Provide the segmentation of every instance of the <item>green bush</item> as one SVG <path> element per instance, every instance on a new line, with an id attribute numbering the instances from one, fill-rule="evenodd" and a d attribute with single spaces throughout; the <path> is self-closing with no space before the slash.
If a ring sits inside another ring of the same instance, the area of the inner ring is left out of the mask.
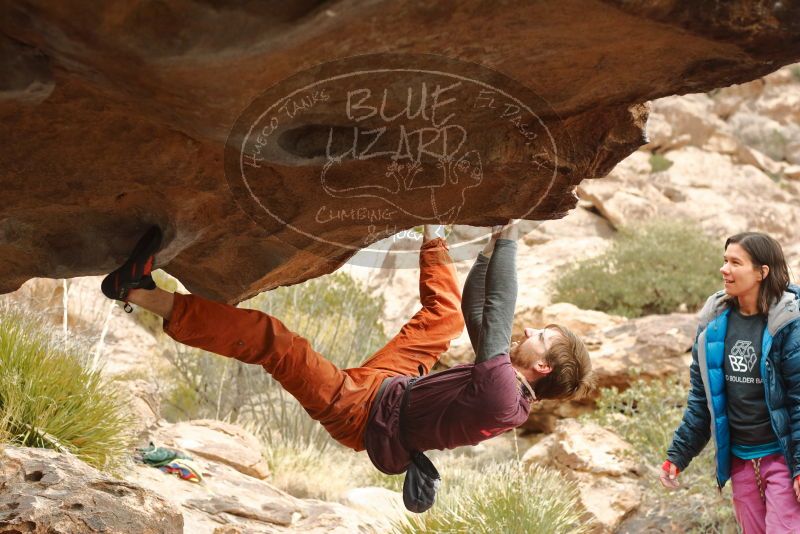
<path id="1" fill-rule="evenodd" d="M 649 162 L 651 166 L 651 172 L 655 173 L 665 171 L 673 165 L 673 161 L 670 160 L 664 156 L 656 153 L 649 158 Z"/>
<path id="2" fill-rule="evenodd" d="M 782 172 L 774 172 L 766 171 L 765 169 L 764 173 L 774 182 L 779 184 L 782 182 L 783 178 Z"/>
<path id="3" fill-rule="evenodd" d="M 768 156 L 776 161 L 780 161 L 786 158 L 787 146 L 792 142 L 781 132 L 774 129 L 764 133 L 760 138 L 750 139 L 748 144 L 761 151 Z"/>
<path id="4" fill-rule="evenodd" d="M 645 481 L 649 486 L 642 509 L 660 510 L 676 524 L 679 531 L 696 532 L 738 532 L 730 500 L 730 484 L 726 486 L 722 494 L 716 492 L 715 465 L 713 444 L 709 444 L 704 450 L 679 477 L 680 488 L 671 492 L 662 488 L 657 478 L 661 465 L 666 458 L 666 450 L 670 443 L 674 432 L 681 422 L 689 389 L 679 378 L 649 381 L 637 380 L 626 390 L 621 392 L 614 388 L 602 389 L 595 411 L 582 417 L 588 420 L 592 420 L 616 433 L 633 446 L 637 458 L 646 464 L 651 475 L 649 480 Z"/>
<path id="5" fill-rule="evenodd" d="M 123 402 L 110 385 L 101 377 L 100 372 L 88 370 L 87 361 L 90 351 L 52 335 L 44 327 L 45 322 L 39 317 L 3 306 L 0 310 L 0 439 L 17 445 L 48 448 L 72 453 L 89 464 L 102 468 L 112 466 L 121 459 L 131 443 L 131 437 L 127 431 L 131 424 L 131 417 L 125 412 Z"/>
<path id="6" fill-rule="evenodd" d="M 395 532 L 406 533 L 480 533 L 484 534 L 507 533 L 565 533 L 578 534 L 589 531 L 582 523 L 583 512 L 575 485 L 553 470 L 538 466 L 527 469 L 515 460 L 484 465 L 478 464 L 468 467 L 463 460 L 458 464 L 448 465 L 440 470 L 443 480 L 434 507 L 426 513 L 410 517 L 406 522 L 395 524 Z"/>
<path id="7" fill-rule="evenodd" d="M 570 302 L 581 308 L 598 310 L 629 317 L 673 312 L 685 308 L 692 311 L 702 305 L 708 295 L 719 289 L 719 269 L 722 254 L 719 247 L 694 226 L 686 223 L 656 221 L 631 228 L 623 228 L 608 250 L 602 255 L 579 262 L 565 272 L 554 284 L 554 300 Z"/>
<path id="8" fill-rule="evenodd" d="M 259 366 L 250 365 L 177 344 L 166 355 L 178 371 L 162 409 L 165 417 L 172 421 L 203 417 L 208 417 L 246 424 L 263 437 L 268 444 L 295 443 L 299 448 L 312 443 L 321 451 L 333 442 L 319 423 L 311 419 L 295 399 L 290 395 Z M 380 318 L 383 306 L 383 298 L 374 298 L 347 274 L 338 273 L 312 280 L 300 285 L 279 288 L 242 303 L 243 307 L 258 309 L 277 317 L 290 329 L 309 340 L 315 349 L 341 368 L 354 367 L 388 342 Z"/>

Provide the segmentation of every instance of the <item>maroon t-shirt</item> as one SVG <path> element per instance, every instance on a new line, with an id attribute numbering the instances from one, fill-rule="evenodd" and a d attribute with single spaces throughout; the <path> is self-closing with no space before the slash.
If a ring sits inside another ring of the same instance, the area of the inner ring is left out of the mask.
<path id="1" fill-rule="evenodd" d="M 444 371 L 422 377 L 414 383 L 405 415 L 406 442 L 413 450 L 450 449 L 465 445 L 473 445 L 523 424 L 527 420 L 530 409 L 530 401 L 524 392 L 507 355 L 500 355 L 481 363 L 460 365 Z M 365 436 L 365 447 L 374 465 L 384 473 L 397 474 L 404 472 L 410 462 L 409 453 L 400 442 L 399 415 L 403 394 L 411 377 L 404 376 L 389 379 L 368 421 Z"/>

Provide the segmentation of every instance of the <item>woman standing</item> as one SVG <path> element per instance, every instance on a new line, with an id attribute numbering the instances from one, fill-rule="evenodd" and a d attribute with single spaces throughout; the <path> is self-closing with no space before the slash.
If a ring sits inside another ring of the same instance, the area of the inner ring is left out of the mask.
<path id="1" fill-rule="evenodd" d="M 800 287 L 789 284 L 788 268 L 779 243 L 765 234 L 748 232 L 732 236 L 726 241 L 722 275 L 725 289 L 709 297 L 701 313 L 690 370 L 691 385 L 686 411 L 669 447 L 660 478 L 662 485 L 670 489 L 678 486 L 677 476 L 704 447 L 713 435 L 716 448 L 716 478 L 720 488 L 731 478 L 736 517 L 745 534 L 787 532 L 800 532 Z"/>

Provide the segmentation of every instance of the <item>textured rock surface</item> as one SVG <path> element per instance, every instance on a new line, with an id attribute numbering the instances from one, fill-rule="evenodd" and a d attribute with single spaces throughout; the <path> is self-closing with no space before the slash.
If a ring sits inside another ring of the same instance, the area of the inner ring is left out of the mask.
<path id="1" fill-rule="evenodd" d="M 268 478 L 269 468 L 261 453 L 262 446 L 256 437 L 238 426 L 215 420 L 194 420 L 164 426 L 154 431 L 151 438 L 159 445 L 174 447 L 203 458 L 227 465 L 244 474 L 260 479 Z"/>
<path id="2" fill-rule="evenodd" d="M 597 532 L 614 532 L 617 526 L 640 506 L 642 488 L 639 481 L 643 468 L 633 459 L 633 448 L 615 434 L 593 423 L 581 424 L 574 420 L 567 420 L 559 423 L 556 431 L 539 442 L 524 454 L 522 461 L 553 467 L 566 474 L 568 478 L 576 482 L 579 489 L 581 502 L 589 513 Z"/>
<path id="3" fill-rule="evenodd" d="M 0 292 L 12 291 L 31 276 L 64 277 L 101 273 L 117 264 L 147 224 L 158 223 L 166 229 L 167 247 L 158 259 L 192 291 L 233 302 L 273 286 L 301 281 L 333 270 L 353 252 L 312 242 L 280 224 L 257 225 L 238 208 L 223 173 L 225 139 L 238 114 L 262 91 L 301 70 L 331 59 L 377 52 L 436 53 L 492 67 L 532 89 L 559 115 L 544 118 L 568 143 L 557 148 L 570 158 L 531 219 L 558 218 L 575 203 L 570 190 L 578 180 L 603 175 L 641 143 L 645 109 L 637 104 L 668 94 L 702 91 L 756 78 L 800 57 L 797 3 L 717 2 L 712 9 L 696 2 L 571 0 L 554 5 L 521 1 L 489 6 L 474 0 L 451 6 L 389 1 L 267 2 L 244 1 L 231 6 L 188 0 L 168 4 L 133 1 L 96 6 L 77 0 L 65 2 L 24 1 L 4 4 L 0 12 L 0 116 L 4 126 L 0 146 L 0 184 L 4 200 L 0 215 Z M 506 164 L 511 160 L 500 153 L 493 161 L 506 171 L 487 174 L 455 222 L 484 226 L 528 211 L 529 204 L 546 193 Z M 296 193 L 287 185 L 268 197 L 275 205 L 293 201 L 300 207 L 297 218 L 312 217 L 321 199 L 312 191 Z M 365 227 L 348 220 L 332 227 L 339 241 L 357 248 L 364 246 Z M 319 167 L 294 163 L 287 178 L 319 173 Z M 420 224 L 416 218 L 398 217 L 397 230 Z M 772 106 L 776 111 L 792 104 L 783 100 Z"/>
<path id="4" fill-rule="evenodd" d="M 349 500 L 360 503 L 360 511 L 341 504 L 308 499 L 299 499 L 277 489 L 267 482 L 247 475 L 227 465 L 195 456 L 195 463 L 206 478 L 202 484 L 188 482 L 139 463 L 124 466 L 124 480 L 113 479 L 69 455 L 43 449 L 22 448 L 7 446 L 0 451 L 0 533 L 60 534 L 117 533 L 168 534 L 172 533 L 271 534 L 282 532 L 333 533 L 348 534 L 354 532 L 371 533 L 389 531 L 391 520 L 403 518 L 402 501 L 391 517 L 376 513 L 376 508 L 386 512 L 400 496 L 385 489 L 376 502 L 367 503 L 370 488 L 354 492 Z"/>
<path id="5" fill-rule="evenodd" d="M 8 447 L 0 449 L 0 532 L 21 532 L 35 534 L 76 534 L 100 532 L 140 532 L 144 534 L 179 534 L 183 532 L 184 522 L 179 510 L 158 494 L 126 481 L 116 480 L 85 464 L 73 456 L 42 449 Z"/>
<path id="6" fill-rule="evenodd" d="M 244 474 L 226 465 L 196 457 L 195 461 L 201 469 L 205 478 L 203 485 L 186 482 L 148 466 L 137 465 L 125 475 L 127 480 L 163 496 L 182 512 L 185 523 L 185 532 L 199 533 L 214 532 L 228 533 L 269 534 L 281 532 L 337 533 L 346 534 L 353 532 L 386 532 L 388 524 L 382 517 L 363 513 L 343 505 L 315 500 L 299 499 L 279 490 L 267 482 Z"/>
<path id="7" fill-rule="evenodd" d="M 737 156 L 716 152 L 710 153 L 693 146 L 686 146 L 667 153 L 666 158 L 672 163 L 667 169 L 657 173 L 658 179 L 653 180 L 645 152 L 638 152 L 604 179 L 580 184 L 579 194 L 594 205 L 614 226 L 621 226 L 657 217 L 696 221 L 709 235 L 724 236 L 748 229 L 758 229 L 769 233 L 788 246 L 793 244 L 795 231 L 800 220 L 796 194 L 769 176 L 766 169 L 760 169 Z"/>

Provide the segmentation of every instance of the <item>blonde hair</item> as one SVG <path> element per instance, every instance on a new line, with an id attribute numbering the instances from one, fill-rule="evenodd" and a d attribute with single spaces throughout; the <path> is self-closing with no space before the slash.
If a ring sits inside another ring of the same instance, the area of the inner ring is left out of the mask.
<path id="1" fill-rule="evenodd" d="M 595 387 L 596 378 L 592 370 L 590 357 L 584 344 L 576 334 L 564 326 L 553 324 L 544 327 L 558 330 L 561 335 L 553 338 L 551 344 L 544 357 L 545 361 L 551 368 L 551 372 L 538 380 L 532 385 L 538 399 L 579 399 L 588 395 Z M 513 364 L 522 368 L 527 368 L 533 366 L 535 355 L 520 356 L 518 351 L 512 351 L 511 358 Z"/>

